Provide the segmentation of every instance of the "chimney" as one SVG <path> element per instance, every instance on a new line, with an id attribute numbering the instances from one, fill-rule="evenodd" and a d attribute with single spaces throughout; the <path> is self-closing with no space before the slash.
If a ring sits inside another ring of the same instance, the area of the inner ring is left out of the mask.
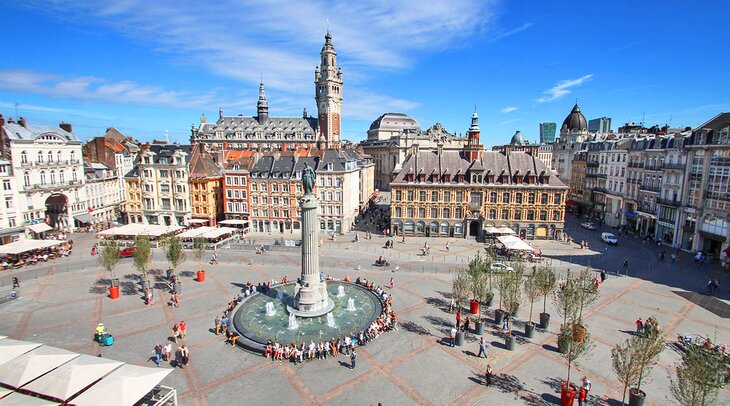
<path id="1" fill-rule="evenodd" d="M 19 117 L 18 122 L 18 124 L 25 128 L 26 126 L 26 119 L 25 121 L 24 117 Z"/>
<path id="2" fill-rule="evenodd" d="M 0 114 L 0 127 L 3 127 L 5 124 L 5 120 L 2 114 Z"/>
<path id="3" fill-rule="evenodd" d="M 60 128 L 67 132 L 71 133 L 72 131 L 72 125 L 69 123 L 67 123 L 61 122 L 59 125 Z"/>

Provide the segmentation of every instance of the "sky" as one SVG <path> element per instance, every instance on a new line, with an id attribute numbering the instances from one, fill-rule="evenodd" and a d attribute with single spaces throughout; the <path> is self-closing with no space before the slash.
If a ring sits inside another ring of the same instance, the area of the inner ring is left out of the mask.
<path id="1" fill-rule="evenodd" d="M 189 142 L 191 124 L 198 125 L 202 114 L 215 121 L 220 107 L 226 115 L 255 115 L 259 81 L 264 81 L 271 116 L 301 116 L 303 108 L 316 115 L 313 78 L 326 31 L 330 30 L 343 74 L 342 138 L 354 141 L 363 140 L 371 122 L 385 112 L 403 112 L 415 118 L 424 130 L 438 121 L 451 133 L 465 134 L 476 107 L 485 147 L 507 143 L 518 129 L 529 140 L 538 141 L 539 122 L 562 122 L 577 100 L 586 118 L 611 117 L 614 130 L 626 121 L 694 128 L 723 111 L 730 111 L 729 1 L 706 1 L 699 5 L 678 0 L 593 2 L 589 1 L 409 0 L 309 1 L 241 0 L 198 1 L 88 0 L 27 0 L 20 2 L 3 2 L 3 21 L 0 25 L 0 112 L 5 118 L 23 116 L 29 124 L 56 125 L 62 121 L 72 123 L 76 133 L 83 141 L 103 134 L 108 126 L 141 140 L 164 139 L 167 132 L 171 141 Z"/>

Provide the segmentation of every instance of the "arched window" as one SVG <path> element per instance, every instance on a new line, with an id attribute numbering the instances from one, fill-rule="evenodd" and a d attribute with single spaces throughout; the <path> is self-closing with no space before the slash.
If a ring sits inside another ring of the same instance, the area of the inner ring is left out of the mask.
<path id="1" fill-rule="evenodd" d="M 24 172 L 24 185 L 27 187 L 31 185 L 30 180 L 30 176 L 29 172 Z"/>
<path id="2" fill-rule="evenodd" d="M 26 164 L 28 163 L 26 151 L 22 151 L 21 154 L 21 162 L 22 164 Z"/>
<path id="3" fill-rule="evenodd" d="M 56 183 L 56 175 L 55 171 L 50 171 L 50 184 L 52 185 Z"/>
<path id="4" fill-rule="evenodd" d="M 72 170 L 72 181 L 76 182 L 77 180 L 77 174 L 75 170 Z"/>
<path id="5" fill-rule="evenodd" d="M 75 160 L 75 151 L 71 151 L 70 156 L 71 163 L 76 163 Z"/>
<path id="6" fill-rule="evenodd" d="M 51 163 L 53 162 L 53 155 L 52 151 L 48 151 L 47 156 L 48 162 Z"/>
<path id="7" fill-rule="evenodd" d="M 65 172 L 62 170 L 60 170 L 59 173 L 59 182 L 61 183 L 65 183 Z"/>
<path id="8" fill-rule="evenodd" d="M 57 162 L 59 162 L 59 164 L 62 160 L 62 151 L 58 150 L 60 151 L 57 151 Z"/>
<path id="9" fill-rule="evenodd" d="M 46 183 L 46 175 L 44 171 L 41 171 L 40 176 L 40 181 L 41 185 L 45 185 Z"/>
<path id="10" fill-rule="evenodd" d="M 43 163 L 44 161 L 44 159 L 42 151 L 39 151 L 38 154 L 38 163 Z"/>

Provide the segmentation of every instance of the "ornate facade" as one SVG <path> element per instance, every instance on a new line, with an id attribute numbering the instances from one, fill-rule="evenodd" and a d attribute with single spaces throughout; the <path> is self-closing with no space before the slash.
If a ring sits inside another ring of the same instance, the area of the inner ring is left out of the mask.
<path id="1" fill-rule="evenodd" d="M 193 124 L 190 141 L 192 145 L 202 142 L 209 145 L 213 151 L 225 149 L 239 149 L 269 151 L 285 151 L 317 147 L 338 148 L 341 140 L 341 116 L 343 79 L 341 69 L 337 65 L 337 54 L 332 43 L 332 38 L 329 32 L 325 35 L 325 43 L 321 51 L 321 64 L 315 68 L 315 96 L 318 112 L 317 117 L 308 116 L 305 108 L 301 117 L 270 117 L 268 104 L 263 83 L 260 84 L 256 116 L 224 116 L 223 109 L 219 110 L 219 117 L 216 123 L 208 123 L 204 114 L 197 129 Z"/>

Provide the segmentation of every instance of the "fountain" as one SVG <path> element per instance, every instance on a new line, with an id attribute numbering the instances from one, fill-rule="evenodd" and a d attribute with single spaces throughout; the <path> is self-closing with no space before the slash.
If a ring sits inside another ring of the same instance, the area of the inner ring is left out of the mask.
<path id="1" fill-rule="evenodd" d="M 273 303 L 271 302 L 267 302 L 265 306 L 266 316 L 274 316 L 276 313 L 276 311 Z"/>
<path id="2" fill-rule="evenodd" d="M 306 164 L 301 169 L 304 194 L 300 201 L 302 225 L 301 258 L 301 274 L 296 283 L 276 284 L 266 293 L 257 292 L 245 298 L 234 311 L 232 317 L 233 327 L 240 335 L 238 344 L 256 351 L 262 351 L 268 340 L 283 343 L 316 341 L 340 337 L 343 331 L 359 332 L 367 329 L 383 311 L 382 303 L 374 293 L 359 285 L 338 281 L 324 281 L 320 270 L 318 246 L 319 235 L 318 202 L 312 191 L 315 181 L 315 171 Z M 261 308 L 265 308 L 267 317 L 261 317 Z M 276 317 L 282 315 L 285 310 L 289 317 Z"/>
<path id="3" fill-rule="evenodd" d="M 327 314 L 327 326 L 330 328 L 337 328 L 337 323 L 336 325 L 334 318 L 334 316 L 331 312 Z"/>
<path id="4" fill-rule="evenodd" d="M 288 320 L 288 329 L 293 330 L 298 329 L 299 327 L 299 323 L 295 315 L 294 314 L 290 314 Z"/>

